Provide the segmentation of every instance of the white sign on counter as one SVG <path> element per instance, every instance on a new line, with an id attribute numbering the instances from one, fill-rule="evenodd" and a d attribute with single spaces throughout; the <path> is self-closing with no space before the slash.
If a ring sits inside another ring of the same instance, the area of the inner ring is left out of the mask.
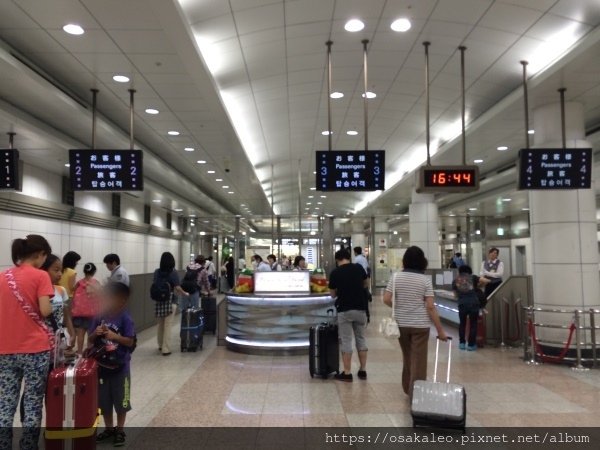
<path id="1" fill-rule="evenodd" d="M 254 290 L 255 294 L 268 293 L 306 293 L 310 292 L 310 272 L 306 271 L 287 271 L 283 272 L 256 272 L 254 275 Z"/>

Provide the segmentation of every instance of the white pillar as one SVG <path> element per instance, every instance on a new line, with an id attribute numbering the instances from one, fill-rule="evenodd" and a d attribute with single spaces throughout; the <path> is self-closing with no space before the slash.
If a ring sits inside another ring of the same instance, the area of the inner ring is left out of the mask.
<path id="1" fill-rule="evenodd" d="M 364 228 L 364 221 L 359 221 L 353 220 L 351 223 L 352 235 L 351 233 L 352 248 L 359 246 L 365 249 L 366 245 L 366 240 Z"/>
<path id="2" fill-rule="evenodd" d="M 578 190 L 557 190 L 539 191 L 533 190 L 529 192 L 531 242 L 532 240 L 532 269 L 535 306 L 543 308 L 580 309 L 598 308 L 600 288 L 598 266 L 597 226 L 595 192 L 592 184 L 592 189 Z M 562 148 L 560 104 L 556 103 L 537 108 L 534 112 L 535 148 Z M 591 144 L 585 140 L 584 117 L 582 104 L 577 103 L 566 103 L 565 107 L 567 148 L 591 148 Z M 557 330 L 540 329 L 537 334 L 542 338 L 554 340 L 566 340 L 565 330 Z M 572 318 L 568 315 L 546 314 L 541 316 L 539 321 L 549 323 L 561 321 L 567 324 Z M 581 324 L 588 323 L 582 318 Z"/>
<path id="3" fill-rule="evenodd" d="M 424 252 L 429 262 L 428 268 L 442 268 L 441 261 L 438 226 L 439 217 L 437 205 L 432 194 L 420 194 L 413 191 L 411 203 L 409 207 L 409 231 L 410 245 L 420 247 Z"/>

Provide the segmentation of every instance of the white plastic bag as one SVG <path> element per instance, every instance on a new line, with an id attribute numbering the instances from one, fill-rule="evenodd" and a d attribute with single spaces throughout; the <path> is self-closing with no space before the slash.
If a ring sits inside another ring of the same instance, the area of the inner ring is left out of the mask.
<path id="1" fill-rule="evenodd" d="M 391 317 L 387 317 L 382 319 L 379 325 L 379 332 L 387 337 L 399 337 L 400 334 L 398 326 L 394 317 L 395 291 L 396 273 L 392 277 L 392 298 Z"/>

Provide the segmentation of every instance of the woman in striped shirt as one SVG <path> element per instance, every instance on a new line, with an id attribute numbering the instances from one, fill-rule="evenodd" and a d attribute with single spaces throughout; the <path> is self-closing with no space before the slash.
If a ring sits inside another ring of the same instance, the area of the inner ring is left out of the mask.
<path id="1" fill-rule="evenodd" d="M 383 300 L 385 304 L 393 308 L 393 314 L 401 332 L 399 340 L 403 355 L 403 362 L 402 383 L 404 392 L 411 397 L 414 380 L 427 380 L 427 360 L 428 344 L 431 322 L 435 326 L 440 339 L 446 341 L 447 337 L 442 325 L 434 303 L 434 294 L 430 277 L 423 275 L 428 263 L 422 249 L 412 245 L 406 251 L 403 257 L 403 270 L 397 273 L 391 278 L 385 291 Z M 395 292 L 395 299 L 391 298 Z"/>

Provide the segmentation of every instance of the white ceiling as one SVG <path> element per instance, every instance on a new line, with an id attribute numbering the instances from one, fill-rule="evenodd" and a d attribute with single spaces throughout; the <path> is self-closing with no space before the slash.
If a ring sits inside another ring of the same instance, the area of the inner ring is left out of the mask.
<path id="1" fill-rule="evenodd" d="M 457 47 L 466 44 L 468 159 L 483 158 L 482 172 L 490 173 L 514 160 L 516 149 L 523 145 L 522 102 L 519 91 L 522 58 L 530 61 L 532 107 L 557 99 L 556 87 L 567 86 L 567 98 L 584 102 L 588 127 L 600 123 L 600 47 L 597 27 L 600 22 L 600 2 L 579 0 L 209 0 L 0 0 L 0 38 L 50 75 L 88 107 L 70 110 L 56 103 L 50 95 L 31 80 L 0 79 L 0 98 L 66 137 L 59 143 L 49 143 L 29 116 L 31 140 L 19 142 L 25 158 L 42 159 L 49 170 L 62 172 L 67 148 L 74 142 L 89 144 L 89 88 L 100 88 L 99 109 L 107 124 L 98 133 L 99 143 L 125 143 L 128 124 L 128 87 L 137 89 L 135 134 L 139 145 L 151 154 L 155 163 L 150 174 L 157 188 L 150 195 L 186 200 L 186 210 L 218 215 L 237 213 L 270 215 L 272 194 L 276 214 L 313 213 L 343 216 L 350 210 L 362 214 L 389 214 L 406 208 L 413 178 L 402 174 L 413 171 L 423 160 L 425 122 L 423 41 L 430 40 L 432 140 L 441 146 L 435 160 L 459 162 L 455 134 L 460 111 L 460 71 Z M 362 39 L 369 39 L 369 87 L 378 97 L 369 101 L 369 148 L 385 148 L 388 177 L 387 190 L 381 195 L 328 193 L 320 206 L 308 199 L 314 182 L 314 150 L 327 148 L 327 137 L 320 134 L 327 128 L 326 40 L 333 40 L 333 90 L 344 92 L 344 99 L 333 100 L 333 146 L 337 149 L 363 148 L 362 69 Z M 409 17 L 413 28 L 404 34 L 391 31 L 388 25 L 399 16 Z M 354 17 L 363 19 L 366 26 L 362 33 L 347 33 L 343 23 Z M 63 24 L 77 22 L 87 31 L 83 36 L 71 36 L 62 31 Z M 1 123 L 7 130 L 21 123 L 12 112 L 0 105 L 5 114 Z M 117 73 L 131 77 L 131 84 L 116 84 L 111 77 Z M 143 112 L 148 106 L 161 110 L 155 117 Z M 564 57 L 542 73 L 540 69 L 559 56 Z M 513 152 L 496 152 L 495 147 L 507 144 Z M 166 131 L 176 129 L 183 134 L 168 138 Z M 350 128 L 359 131 L 358 137 L 345 135 Z M 195 152 L 182 151 L 190 145 Z M 202 158 L 207 165 L 195 164 Z"/>

